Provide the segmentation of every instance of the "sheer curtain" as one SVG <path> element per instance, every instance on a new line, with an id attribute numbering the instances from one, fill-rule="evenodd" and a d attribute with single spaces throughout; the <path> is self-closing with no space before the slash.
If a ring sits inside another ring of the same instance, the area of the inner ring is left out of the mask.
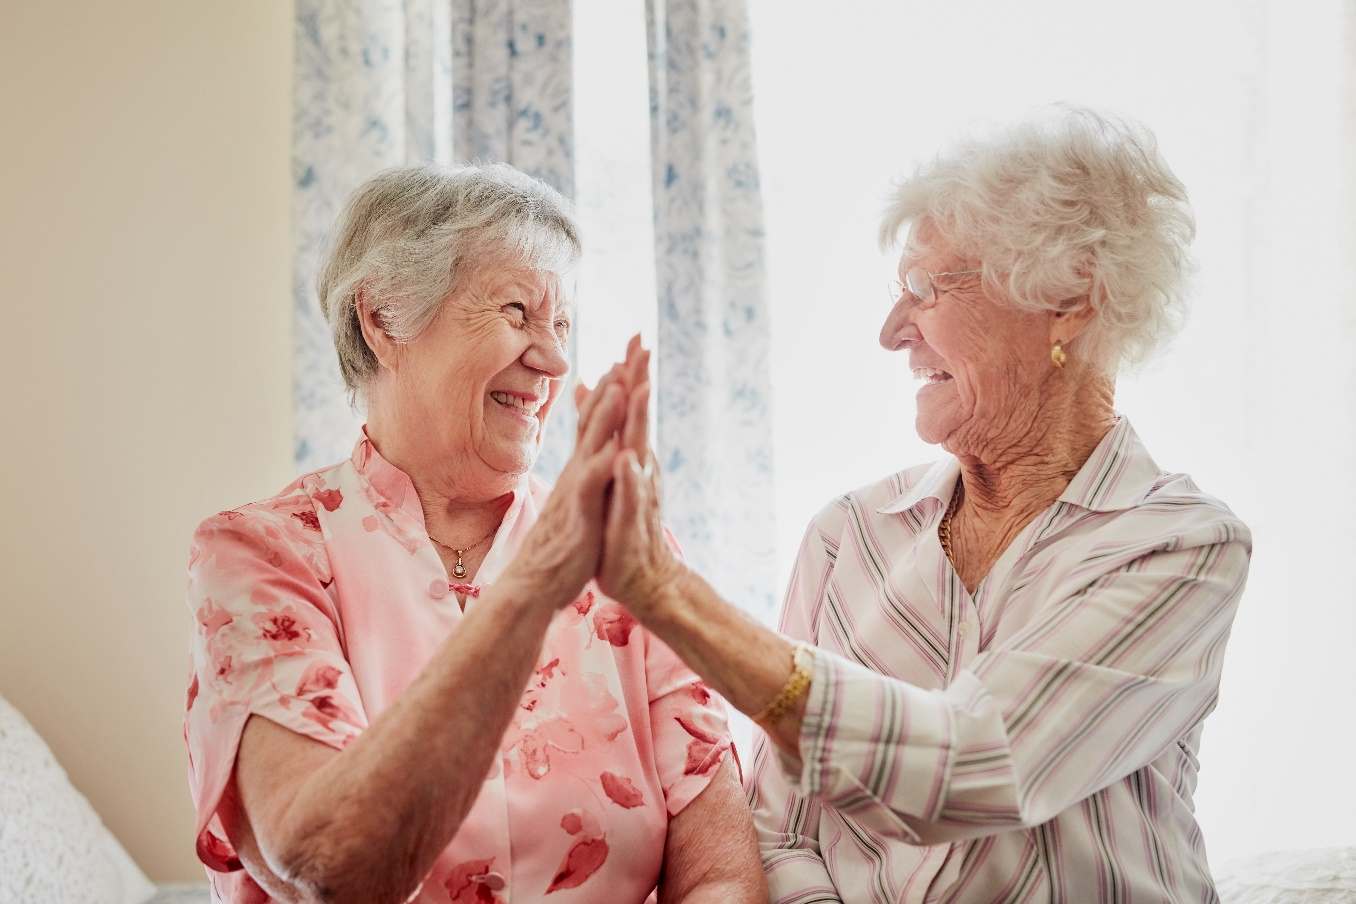
<path id="1" fill-rule="evenodd" d="M 1345 567 L 1356 543 L 1356 251 L 1351 0 L 1208 0 L 1097 4 L 1068 0 L 904 4 L 847 0 L 831 7 L 802 0 L 751 0 L 756 114 L 763 176 L 773 337 L 779 574 L 784 578 L 807 519 L 833 495 L 936 454 L 914 436 L 911 380 L 904 360 L 875 346 L 893 263 L 876 252 L 875 234 L 887 184 L 978 120 L 1007 121 L 1048 102 L 1081 103 L 1134 117 L 1156 131 L 1164 154 L 1190 190 L 1198 217 L 1199 274 L 1190 324 L 1164 357 L 1119 385 L 1118 408 L 1132 419 L 1161 467 L 1188 472 L 1248 521 L 1256 535 L 1252 573 L 1227 655 L 1221 703 L 1206 725 L 1197 809 L 1214 863 L 1264 850 L 1356 843 L 1355 721 L 1350 700 L 1356 690 L 1356 591 Z"/>
<path id="2" fill-rule="evenodd" d="M 334 352 L 313 288 L 318 251 L 345 197 L 364 179 L 383 168 L 417 160 L 504 160 L 573 196 L 573 118 L 571 104 L 571 5 L 569 0 L 391 0 L 339 3 L 297 0 L 294 148 L 294 392 L 297 468 L 304 471 L 348 456 L 360 421 L 348 407 Z M 572 408 L 558 405 L 537 468 L 550 479 L 568 456 L 574 433 Z"/>

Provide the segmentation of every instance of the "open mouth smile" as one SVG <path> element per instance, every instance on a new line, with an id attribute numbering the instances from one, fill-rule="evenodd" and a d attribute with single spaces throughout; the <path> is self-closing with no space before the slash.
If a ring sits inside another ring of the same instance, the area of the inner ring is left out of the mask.
<path id="1" fill-rule="evenodd" d="M 917 381 L 921 381 L 928 385 L 934 385 L 946 382 L 952 380 L 952 376 L 948 373 L 939 369 L 928 367 L 919 367 L 912 370 L 913 377 Z"/>
<path id="2" fill-rule="evenodd" d="M 535 417 L 544 403 L 545 399 L 528 397 L 500 391 L 490 392 L 490 397 L 503 407 L 508 408 L 529 417 Z"/>

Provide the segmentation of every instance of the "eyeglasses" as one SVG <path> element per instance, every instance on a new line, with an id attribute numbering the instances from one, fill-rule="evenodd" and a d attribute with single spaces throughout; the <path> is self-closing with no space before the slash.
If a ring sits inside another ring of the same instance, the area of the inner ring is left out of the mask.
<path id="1" fill-rule="evenodd" d="M 905 274 L 905 280 L 902 286 L 898 280 L 891 281 L 889 293 L 892 305 L 900 302 L 906 292 L 911 295 L 917 305 L 928 305 L 936 300 L 938 292 L 934 281 L 942 277 L 980 273 L 982 269 L 973 269 L 962 271 L 952 271 L 934 274 L 921 267 L 912 267 Z"/>

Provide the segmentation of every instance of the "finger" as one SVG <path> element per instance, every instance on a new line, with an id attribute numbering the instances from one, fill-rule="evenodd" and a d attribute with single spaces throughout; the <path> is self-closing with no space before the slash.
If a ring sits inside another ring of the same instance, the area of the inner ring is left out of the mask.
<path id="1" fill-rule="evenodd" d="M 623 447 L 614 459 L 612 473 L 613 484 L 606 529 L 608 546 L 614 547 L 625 542 L 622 538 L 631 538 L 635 536 L 635 525 L 641 504 L 641 469 L 633 452 Z"/>
<path id="2" fill-rule="evenodd" d="M 626 419 L 622 435 L 622 447 L 631 450 L 638 461 L 644 461 L 647 456 L 648 416 L 650 385 L 647 380 L 638 386 L 630 395 Z"/>
<path id="3" fill-rule="evenodd" d="M 597 453 L 588 456 L 582 464 L 579 482 L 579 491 L 582 495 L 596 497 L 596 506 L 592 506 L 599 514 L 603 514 L 603 505 L 602 494 L 613 479 L 613 465 L 620 449 L 620 438 L 614 435 L 607 439 Z"/>
<path id="4" fill-rule="evenodd" d="M 632 337 L 628 344 L 625 362 L 629 386 L 633 388 L 637 386 L 647 378 L 648 353 L 641 343 L 641 337 L 638 333 Z"/>
<path id="5" fill-rule="evenodd" d="M 581 382 L 575 386 L 574 395 L 577 414 L 576 423 L 576 443 L 581 441 L 589 423 L 590 413 L 596 404 L 599 394 L 597 389 L 590 390 L 586 385 Z"/>
<path id="6" fill-rule="evenodd" d="M 587 455 L 596 454 L 613 434 L 620 434 L 625 422 L 626 410 L 626 397 L 618 385 L 609 385 L 604 391 L 591 413 L 583 434 L 579 440 L 578 447 Z"/>
<path id="7" fill-rule="evenodd" d="M 591 391 L 586 391 L 581 402 L 578 388 L 576 392 L 576 400 L 578 411 L 577 441 L 582 440 L 594 407 L 602 396 L 603 390 L 609 385 L 617 381 L 618 370 L 616 365 L 601 377 Z"/>
<path id="8" fill-rule="evenodd" d="M 652 449 L 647 446 L 642 471 L 642 477 L 645 482 L 647 493 L 656 512 L 656 520 L 658 520 L 658 513 L 662 506 L 662 474 L 657 458 Z"/>

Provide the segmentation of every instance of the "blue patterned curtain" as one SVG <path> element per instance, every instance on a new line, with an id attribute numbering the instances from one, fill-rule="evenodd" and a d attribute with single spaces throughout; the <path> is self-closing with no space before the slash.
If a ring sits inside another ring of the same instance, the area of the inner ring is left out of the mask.
<path id="1" fill-rule="evenodd" d="M 656 258 L 659 307 L 657 350 L 658 454 L 664 470 L 666 517 L 692 563 L 720 590 L 751 614 L 770 621 L 777 607 L 770 369 L 770 324 L 764 292 L 763 221 L 752 111 L 747 0 L 647 0 L 651 99 Z"/>
<path id="2" fill-rule="evenodd" d="M 454 159 L 503 160 L 554 185 L 568 197 L 573 195 L 573 127 L 570 100 L 572 14 L 567 0 L 298 0 L 294 124 L 294 386 L 297 468 L 306 471 L 349 455 L 359 422 L 348 406 L 333 349 L 313 288 L 318 251 L 345 197 L 364 179 L 383 168 L 421 159 L 449 162 Z M 563 463 L 574 437 L 573 413 L 568 404 L 557 406 L 537 468 L 550 480 Z"/>

